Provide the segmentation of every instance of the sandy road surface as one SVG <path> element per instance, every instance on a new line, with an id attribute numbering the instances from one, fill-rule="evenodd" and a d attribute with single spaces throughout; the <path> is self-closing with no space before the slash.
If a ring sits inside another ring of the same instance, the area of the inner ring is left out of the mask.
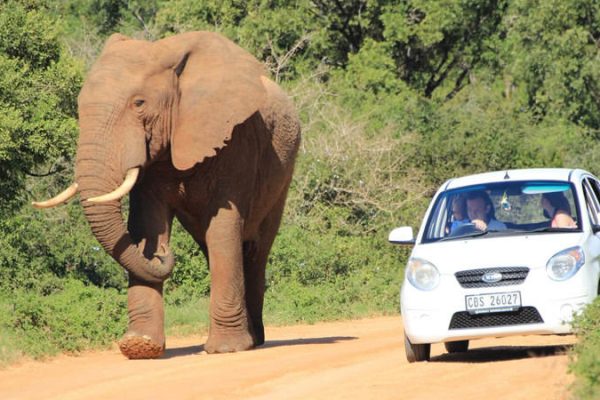
<path id="1" fill-rule="evenodd" d="M 424 363 L 408 364 L 404 354 L 400 317 L 386 317 L 365 320 L 266 329 L 267 343 L 259 349 L 235 354 L 207 355 L 202 349 L 203 337 L 171 339 L 165 357 L 159 360 L 128 361 L 116 350 L 86 354 L 79 357 L 60 357 L 48 362 L 28 362 L 0 371 L 0 399 L 256 399 L 473 399 L 482 400 L 505 399 L 550 400 L 567 398 L 567 387 L 572 379 L 567 373 L 568 356 L 566 352 L 575 339 L 571 336 L 535 336 L 473 341 L 470 353 L 447 355 L 442 345 L 432 345 L 432 361 Z"/>

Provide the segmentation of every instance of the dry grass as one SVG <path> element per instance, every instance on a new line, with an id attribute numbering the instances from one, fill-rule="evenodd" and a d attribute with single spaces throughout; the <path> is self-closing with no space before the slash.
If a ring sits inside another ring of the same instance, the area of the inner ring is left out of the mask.
<path id="1" fill-rule="evenodd" d="M 421 204 L 432 188 L 425 183 L 421 172 L 411 167 L 406 149 L 414 145 L 417 135 L 410 132 L 398 134 L 395 126 L 390 125 L 375 135 L 370 135 L 367 128 L 367 117 L 357 117 L 337 103 L 335 94 L 327 91 L 326 85 L 318 84 L 319 74 L 317 73 L 296 85 L 290 92 L 303 118 L 303 139 L 299 164 L 295 176 L 294 193 L 290 195 L 292 207 L 306 206 L 307 198 L 333 205 L 361 211 L 371 218 L 382 221 L 397 221 L 402 218 L 407 223 L 417 223 L 421 211 L 413 211 L 415 204 Z"/>

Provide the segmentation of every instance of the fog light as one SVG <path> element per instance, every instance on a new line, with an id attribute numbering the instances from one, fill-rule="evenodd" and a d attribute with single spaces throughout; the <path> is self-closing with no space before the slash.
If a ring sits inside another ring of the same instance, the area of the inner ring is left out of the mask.
<path id="1" fill-rule="evenodd" d="M 573 314 L 574 310 L 571 304 L 563 304 L 560 310 L 561 320 L 565 322 L 571 322 L 573 318 Z"/>
<path id="2" fill-rule="evenodd" d="M 424 313 L 419 315 L 419 319 L 424 322 L 428 322 L 431 319 L 429 314 Z"/>

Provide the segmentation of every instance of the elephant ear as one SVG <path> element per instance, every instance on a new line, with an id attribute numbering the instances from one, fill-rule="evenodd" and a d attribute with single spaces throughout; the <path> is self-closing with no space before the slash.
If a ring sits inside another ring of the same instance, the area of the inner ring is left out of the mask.
<path id="1" fill-rule="evenodd" d="M 235 126 L 242 123 L 257 111 L 266 100 L 266 92 L 260 77 L 265 74 L 263 66 L 252 55 L 221 35 L 209 32 L 194 32 L 169 39 L 188 43 L 188 48 L 174 69 L 179 78 L 179 106 L 176 110 L 174 128 L 171 138 L 171 153 L 174 166 L 180 170 L 186 170 L 201 162 L 206 158 L 216 155 L 217 150 L 225 146 L 230 139 Z"/>

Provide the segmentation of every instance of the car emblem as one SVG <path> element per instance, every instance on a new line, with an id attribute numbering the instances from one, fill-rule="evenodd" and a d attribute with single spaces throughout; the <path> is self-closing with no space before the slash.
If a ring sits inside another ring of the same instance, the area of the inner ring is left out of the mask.
<path id="1" fill-rule="evenodd" d="M 487 272 L 489 273 L 485 273 L 482 277 L 482 281 L 488 283 L 494 283 L 498 282 L 502 280 L 502 273 L 498 272 Z"/>

